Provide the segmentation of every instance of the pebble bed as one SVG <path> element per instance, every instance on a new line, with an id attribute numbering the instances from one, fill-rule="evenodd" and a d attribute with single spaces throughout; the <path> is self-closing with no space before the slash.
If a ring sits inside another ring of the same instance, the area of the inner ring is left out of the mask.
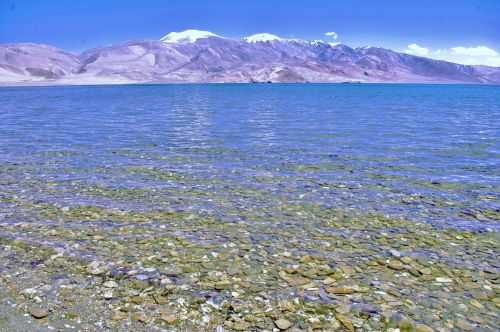
<path id="1" fill-rule="evenodd" d="M 494 231 L 470 231 L 407 220 L 373 212 L 334 208 L 310 202 L 293 192 L 278 195 L 257 186 L 243 188 L 223 179 L 200 179 L 181 173 L 153 168 L 106 169 L 101 173 L 167 184 L 163 187 L 124 188 L 99 185 L 90 186 L 79 180 L 57 181 L 28 176 L 27 168 L 11 166 L 2 170 L 2 186 L 6 189 L 0 200 L 2 222 L 0 226 L 1 305 L 15 309 L 33 329 L 44 328 L 61 331 L 357 331 L 495 331 L 499 329 L 500 291 L 499 233 Z M 268 187 L 282 186 L 287 179 L 268 177 L 264 179 Z M 60 205 L 61 198 L 74 197 L 65 205 Z M 489 213 L 489 223 L 499 216 Z M 8 322 L 8 316 L 0 321 L 0 327 Z M 32 200 L 36 196 L 46 200 Z"/>

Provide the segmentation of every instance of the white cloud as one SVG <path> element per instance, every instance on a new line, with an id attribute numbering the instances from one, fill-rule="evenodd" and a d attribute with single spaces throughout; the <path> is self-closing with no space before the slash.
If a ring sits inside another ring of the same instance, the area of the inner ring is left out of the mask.
<path id="1" fill-rule="evenodd" d="M 424 56 L 428 55 L 430 51 L 428 48 L 422 47 L 416 44 L 410 44 L 405 51 L 405 53 L 406 53 L 419 56 Z"/>
<path id="2" fill-rule="evenodd" d="M 451 49 L 455 54 L 460 55 L 472 56 L 479 57 L 483 56 L 488 57 L 494 57 L 499 55 L 499 53 L 492 49 L 485 46 L 479 46 L 475 47 L 455 47 Z"/>
<path id="3" fill-rule="evenodd" d="M 339 39 L 338 38 L 338 34 L 337 33 L 332 31 L 333 32 L 326 32 L 325 35 L 326 36 L 333 38 L 335 40 Z"/>
<path id="4" fill-rule="evenodd" d="M 454 47 L 447 49 L 432 50 L 428 48 L 420 46 L 416 44 L 407 45 L 407 48 L 404 52 L 408 54 L 427 57 L 466 65 L 483 65 L 500 67 L 500 55 L 497 51 L 486 46 L 467 47 L 461 46 Z"/>

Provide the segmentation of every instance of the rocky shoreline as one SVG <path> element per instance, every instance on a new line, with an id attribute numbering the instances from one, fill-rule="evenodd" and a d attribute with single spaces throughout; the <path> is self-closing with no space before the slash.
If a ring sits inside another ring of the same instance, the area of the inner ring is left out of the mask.
<path id="1" fill-rule="evenodd" d="M 438 229 L 426 224 L 388 218 L 382 215 L 356 215 L 312 205 L 294 205 L 283 202 L 278 210 L 289 219 L 285 222 L 248 214 L 246 223 L 217 220 L 214 216 L 158 211 L 121 211 L 89 206 L 73 208 L 61 208 L 47 204 L 28 206 L 18 202 L 18 208 L 27 208 L 42 219 L 51 220 L 45 224 L 20 223 L 13 225 L 2 225 L 1 250 L 2 272 L 0 280 L 4 306 L 8 302 L 16 312 L 36 319 L 36 326 L 65 331 L 330 331 L 334 330 L 361 331 L 497 331 L 500 311 L 498 250 L 499 238 L 496 232 L 470 232 L 453 229 Z M 31 239 L 16 239 L 5 235 L 20 229 Z M 111 228 L 99 227 L 99 221 L 115 224 Z M 51 242 L 66 243 L 65 247 L 49 246 Z"/>

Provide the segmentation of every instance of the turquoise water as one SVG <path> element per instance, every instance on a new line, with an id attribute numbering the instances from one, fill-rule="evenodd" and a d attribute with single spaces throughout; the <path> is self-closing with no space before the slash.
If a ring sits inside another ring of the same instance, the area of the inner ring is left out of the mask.
<path id="1" fill-rule="evenodd" d="M 272 198 L 281 197 L 293 203 L 309 203 L 355 211 L 373 212 L 441 225 L 482 230 L 500 228 L 500 88 L 492 86 L 430 85 L 308 85 L 164 85 L 142 86 L 0 88 L 0 199 L 0 222 L 14 223 L 25 214 L 11 209 L 8 202 L 12 197 L 28 202 L 41 202 L 64 206 L 90 204 L 109 207 L 143 209 L 163 207 L 178 210 L 210 211 L 222 218 L 237 219 L 241 217 L 230 212 L 234 207 L 253 210 L 272 209 Z"/>

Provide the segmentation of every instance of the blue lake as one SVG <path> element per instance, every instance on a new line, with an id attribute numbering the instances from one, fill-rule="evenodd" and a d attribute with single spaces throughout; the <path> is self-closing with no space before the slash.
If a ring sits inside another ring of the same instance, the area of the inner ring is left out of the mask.
<path id="1" fill-rule="evenodd" d="M 500 229 L 500 88 L 493 86 L 442 85 L 374 85 L 356 84 L 334 85 L 236 85 L 166 85 L 79 87 L 20 87 L 0 88 L 0 195 L 65 206 L 92 204 L 109 207 L 143 209 L 166 207 L 178 210 L 211 211 L 222 218 L 239 219 L 238 215 L 227 213 L 231 207 L 272 210 L 273 198 L 280 197 L 294 203 L 308 203 L 354 211 L 372 212 L 440 225 L 478 229 Z M 107 195 L 83 195 L 87 187 L 156 190 L 184 190 L 170 195 L 120 199 Z M 190 181 L 174 181 L 161 176 L 143 177 L 133 172 L 133 167 L 171 174 Z M 182 195 L 195 189 L 205 195 Z M 15 223 L 15 216 L 3 214 L 4 219 Z"/>
<path id="2" fill-rule="evenodd" d="M 0 331 L 9 330 L 4 324 L 15 325 L 18 330 L 56 331 L 269 331 L 296 326 L 298 331 L 325 330 L 385 331 L 389 328 L 425 331 L 471 330 L 498 331 L 498 298 L 500 227 L 500 88 L 491 86 L 431 85 L 292 85 L 259 84 L 253 85 L 178 85 L 0 88 L 0 317 Z"/>

